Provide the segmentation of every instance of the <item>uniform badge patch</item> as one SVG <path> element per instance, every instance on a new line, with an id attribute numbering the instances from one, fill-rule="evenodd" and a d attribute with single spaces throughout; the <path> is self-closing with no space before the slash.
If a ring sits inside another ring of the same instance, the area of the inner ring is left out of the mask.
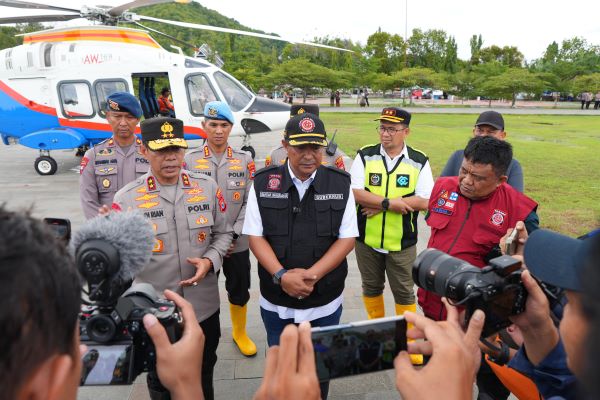
<path id="1" fill-rule="evenodd" d="M 234 192 L 232 196 L 233 200 L 235 201 L 239 201 L 241 199 L 241 195 L 240 192 Z"/>
<path id="2" fill-rule="evenodd" d="M 442 208 L 436 207 L 431 209 L 433 210 L 431 211 L 438 213 L 448 215 L 452 215 L 452 211 Z"/>
<path id="3" fill-rule="evenodd" d="M 310 118 L 302 118 L 304 119 L 300 120 L 299 125 L 300 129 L 304 132 L 311 132 L 315 129 L 315 125 L 314 121 Z"/>
<path id="4" fill-rule="evenodd" d="M 145 194 L 141 196 L 140 196 L 134 199 L 137 201 L 145 201 L 145 202 L 153 199 L 158 197 L 158 195 L 156 194 Z"/>
<path id="5" fill-rule="evenodd" d="M 209 107 L 208 111 L 208 115 L 211 117 L 216 117 L 218 115 L 218 111 L 217 109 L 213 107 Z"/>
<path id="6" fill-rule="evenodd" d="M 345 166 L 343 158 L 343 156 L 339 156 L 335 161 L 335 164 L 338 169 L 345 170 Z"/>
<path id="7" fill-rule="evenodd" d="M 176 135 L 174 134 L 173 133 L 174 127 L 168 122 L 164 122 L 160 129 L 163 133 L 161 136 L 163 139 L 172 138 Z"/>
<path id="8" fill-rule="evenodd" d="M 122 211 L 122 210 L 121 206 L 117 203 L 112 202 L 111 209 L 118 212 Z"/>
<path id="9" fill-rule="evenodd" d="M 120 111 L 119 104 L 113 100 L 108 100 L 108 103 L 111 110 Z"/>
<path id="10" fill-rule="evenodd" d="M 81 160 L 80 167 L 80 173 L 81 175 L 83 171 L 88 164 L 89 162 L 89 158 L 85 157 L 84 156 Z"/>
<path id="11" fill-rule="evenodd" d="M 236 165 L 229 166 L 228 170 L 236 170 L 238 171 L 244 169 L 240 166 Z"/>
<path id="12" fill-rule="evenodd" d="M 103 149 L 98 152 L 97 153 L 98 156 L 110 156 L 114 154 L 114 150 L 109 148 L 105 148 L 107 149 Z"/>
<path id="13" fill-rule="evenodd" d="M 444 199 L 448 199 L 449 198 L 447 190 L 443 189 L 440 193 L 440 198 Z"/>
<path id="14" fill-rule="evenodd" d="M 203 189 L 199 188 L 193 188 L 195 189 L 190 189 L 185 191 L 186 194 L 192 195 L 194 196 L 203 193 Z"/>
<path id="15" fill-rule="evenodd" d="M 501 226 L 502 225 L 507 214 L 506 212 L 496 209 L 495 209 L 490 219 L 491 223 L 497 226 Z"/>
<path id="16" fill-rule="evenodd" d="M 190 183 L 189 176 L 187 174 L 183 173 L 181 175 L 182 179 L 182 183 L 184 187 L 190 187 Z"/>
<path id="17" fill-rule="evenodd" d="M 152 251 L 155 252 L 163 252 L 164 246 L 163 241 L 159 239 L 155 239 Z"/>
<path id="18" fill-rule="evenodd" d="M 195 221 L 197 225 L 204 225 L 208 223 L 208 219 L 203 215 L 200 215 Z"/>
<path id="19" fill-rule="evenodd" d="M 116 168 L 112 167 L 102 167 L 104 168 L 99 168 L 97 171 L 103 174 L 108 174 L 114 170 Z"/>
<path id="20" fill-rule="evenodd" d="M 102 182 L 103 187 L 105 188 L 109 188 L 111 186 L 111 182 L 110 180 L 105 178 Z"/>
<path id="21" fill-rule="evenodd" d="M 250 179 L 254 179 L 255 175 L 256 169 L 254 161 L 251 161 L 251 162 L 247 164 L 247 166 L 249 173 L 250 176 L 249 177 Z"/>
<path id="22" fill-rule="evenodd" d="M 369 182 L 370 186 L 381 186 L 382 182 L 382 174 L 380 173 L 369 173 Z"/>
<path id="23" fill-rule="evenodd" d="M 155 179 L 153 176 L 151 176 L 147 178 L 147 184 L 148 190 L 153 191 L 154 191 L 157 189 Z"/>
<path id="24" fill-rule="evenodd" d="M 227 207 L 227 205 L 222 193 L 221 189 L 219 188 L 216 193 L 216 198 L 217 198 L 220 211 L 223 213 L 226 211 Z"/>
<path id="25" fill-rule="evenodd" d="M 268 180 L 267 189 L 272 190 L 279 190 L 281 187 L 281 175 L 277 174 L 271 174 L 273 175 L 269 175 Z"/>
<path id="26" fill-rule="evenodd" d="M 207 236 L 206 232 L 203 231 L 198 233 L 198 241 L 201 243 L 205 241 Z"/>
<path id="27" fill-rule="evenodd" d="M 198 196 L 194 196 L 187 199 L 186 202 L 191 203 L 197 203 L 207 199 L 207 198 L 208 197 L 204 196 L 196 195 Z"/>
<path id="28" fill-rule="evenodd" d="M 210 166 L 205 164 L 196 164 L 198 165 L 194 166 L 194 169 L 199 169 L 203 170 L 210 169 Z"/>
<path id="29" fill-rule="evenodd" d="M 140 204 L 136 207 L 141 208 L 147 209 L 157 207 L 155 206 L 159 205 L 159 202 L 147 202 Z"/>
<path id="30" fill-rule="evenodd" d="M 241 159 L 233 158 L 231 159 L 230 159 L 227 161 L 231 164 L 241 164 Z"/>
<path id="31" fill-rule="evenodd" d="M 453 201 L 457 201 L 458 199 L 458 193 L 456 192 L 452 192 L 450 195 L 449 199 Z"/>
<path id="32" fill-rule="evenodd" d="M 399 187 L 404 188 L 409 187 L 410 180 L 410 176 L 406 174 L 397 174 L 396 177 L 396 187 Z"/>
<path id="33" fill-rule="evenodd" d="M 440 198 L 439 200 L 438 198 L 437 205 L 440 206 L 444 206 L 446 202 L 445 201 L 444 199 Z"/>
<path id="34" fill-rule="evenodd" d="M 265 167 L 270 166 L 272 162 L 271 161 L 271 156 L 267 156 L 265 159 Z"/>
<path id="35" fill-rule="evenodd" d="M 147 189 L 145 187 L 141 187 L 135 190 L 137 191 L 135 192 L 140 193 L 146 193 L 147 191 Z"/>

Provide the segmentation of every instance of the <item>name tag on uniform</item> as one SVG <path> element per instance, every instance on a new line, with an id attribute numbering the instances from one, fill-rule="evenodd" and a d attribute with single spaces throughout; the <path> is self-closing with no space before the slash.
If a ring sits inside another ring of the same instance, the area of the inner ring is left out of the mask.
<path id="1" fill-rule="evenodd" d="M 315 194 L 314 196 L 314 200 L 342 200 L 344 199 L 344 195 L 341 193 L 337 194 L 333 193 L 335 194 Z"/>
<path id="2" fill-rule="evenodd" d="M 269 192 L 261 192 L 263 191 L 259 192 L 259 197 L 264 198 L 269 198 L 286 199 L 289 197 L 289 193 Z"/>

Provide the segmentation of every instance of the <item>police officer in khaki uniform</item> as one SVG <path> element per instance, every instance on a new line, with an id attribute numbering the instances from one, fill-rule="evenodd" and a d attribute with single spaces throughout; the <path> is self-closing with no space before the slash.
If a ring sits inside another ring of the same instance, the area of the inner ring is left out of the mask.
<path id="1" fill-rule="evenodd" d="M 171 118 L 160 117 L 143 121 L 141 125 L 143 145 L 140 150 L 151 166 L 148 173 L 128 184 L 116 194 L 112 207 L 117 210 L 131 208 L 140 210 L 152 223 L 156 233 L 153 255 L 149 264 L 136 278 L 135 282 L 151 283 L 158 291 L 169 289 L 177 292 L 193 304 L 197 318 L 205 334 L 205 343 L 202 370 L 202 386 L 206 399 L 213 399 L 213 370 L 217 359 L 216 352 L 220 337 L 219 300 L 217 273 L 222 265 L 222 259 L 231 245 L 232 231 L 227 219 L 227 204 L 223 194 L 213 179 L 181 169 L 187 144 L 183 137 L 183 121 Z M 149 389 L 154 399 L 167 397 L 160 393 L 164 390 L 157 379 L 156 374 L 148 374 Z"/>
<path id="2" fill-rule="evenodd" d="M 148 162 L 140 153 L 141 141 L 133 134 L 142 114 L 142 110 L 138 101 L 134 96 L 126 92 L 117 92 L 110 95 L 107 100 L 106 118 L 112 129 L 113 133 L 112 137 L 96 145 L 87 151 L 81 161 L 80 170 L 80 199 L 85 218 L 89 219 L 98 215 L 99 208 L 104 205 L 111 205 L 114 196 L 117 191 L 136 178 L 147 172 L 148 168 Z"/>
<path id="3" fill-rule="evenodd" d="M 250 281 L 250 264 L 248 238 L 241 233 L 244 222 L 248 191 L 255 174 L 255 164 L 250 155 L 243 151 L 233 149 L 228 143 L 228 138 L 235 122 L 230 108 L 225 102 L 215 101 L 205 104 L 204 115 L 205 119 L 202 123 L 203 128 L 207 135 L 206 144 L 188 152 L 185 157 L 185 165 L 188 170 L 205 174 L 213 178 L 223 190 L 228 205 L 227 216 L 233 227 L 233 241 L 228 253 L 223 262 L 223 270 L 226 281 L 225 285 L 228 295 L 232 325 L 232 336 L 241 353 L 246 356 L 253 356 L 257 353 L 256 345 L 248 336 L 246 330 L 247 303 L 250 297 L 249 293 Z"/>
<path id="4" fill-rule="evenodd" d="M 323 154 L 322 161 L 322 165 L 335 167 L 341 170 L 345 170 L 344 158 L 345 154 L 337 147 L 332 138 Z M 288 157 L 287 152 L 281 143 L 280 145 L 272 150 L 265 160 L 265 167 L 272 165 L 283 165 Z M 310 113 L 319 117 L 319 106 L 314 104 L 302 104 L 300 105 L 292 105 L 290 112 L 290 117 L 304 113 Z"/>

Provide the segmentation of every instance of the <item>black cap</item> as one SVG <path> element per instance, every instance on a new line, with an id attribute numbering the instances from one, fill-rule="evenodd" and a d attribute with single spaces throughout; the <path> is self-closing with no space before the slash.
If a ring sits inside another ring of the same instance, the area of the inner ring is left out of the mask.
<path id="1" fill-rule="evenodd" d="M 291 146 L 298 146 L 306 144 L 314 144 L 322 146 L 327 146 L 326 133 L 324 124 L 316 115 L 309 113 L 303 113 L 298 115 L 291 117 L 287 123 L 284 132 L 284 138 Z"/>
<path id="2" fill-rule="evenodd" d="M 316 104 L 293 104 L 290 109 L 290 117 L 301 114 L 306 113 L 310 113 L 314 115 L 319 116 L 319 106 Z"/>
<path id="3" fill-rule="evenodd" d="M 388 122 L 397 123 L 401 123 L 407 126 L 410 124 L 411 117 L 410 113 L 402 109 L 395 107 L 387 107 L 382 110 L 380 117 L 376 118 L 374 121 L 381 120 Z"/>
<path id="4" fill-rule="evenodd" d="M 150 150 L 157 151 L 169 147 L 175 147 L 188 148 L 187 142 L 184 138 L 183 121 L 174 118 L 164 117 L 159 117 L 155 118 L 147 119 L 140 123 L 142 140 Z"/>
<path id="5" fill-rule="evenodd" d="M 501 114 L 495 111 L 486 111 L 481 113 L 478 118 L 476 122 L 475 126 L 488 125 L 493 127 L 499 130 L 504 130 L 504 120 Z"/>

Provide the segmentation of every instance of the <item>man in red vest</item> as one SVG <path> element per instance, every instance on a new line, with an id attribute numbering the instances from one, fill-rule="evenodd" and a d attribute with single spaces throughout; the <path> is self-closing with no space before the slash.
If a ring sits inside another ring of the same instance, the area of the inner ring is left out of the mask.
<path id="1" fill-rule="evenodd" d="M 514 228 L 517 221 L 524 221 L 528 232 L 538 229 L 537 203 L 508 185 L 506 171 L 512 159 L 512 146 L 507 142 L 491 137 L 480 136 L 470 140 L 464 152 L 464 156 L 458 177 L 444 177 L 438 178 L 431 193 L 426 220 L 432 231 L 427 248 L 435 248 L 479 267 L 485 266 L 488 260 L 500 255 L 498 244 L 509 228 Z M 423 289 L 418 289 L 418 299 L 425 315 L 433 320 L 442 320 L 446 318 L 445 309 L 439 296 Z"/>

